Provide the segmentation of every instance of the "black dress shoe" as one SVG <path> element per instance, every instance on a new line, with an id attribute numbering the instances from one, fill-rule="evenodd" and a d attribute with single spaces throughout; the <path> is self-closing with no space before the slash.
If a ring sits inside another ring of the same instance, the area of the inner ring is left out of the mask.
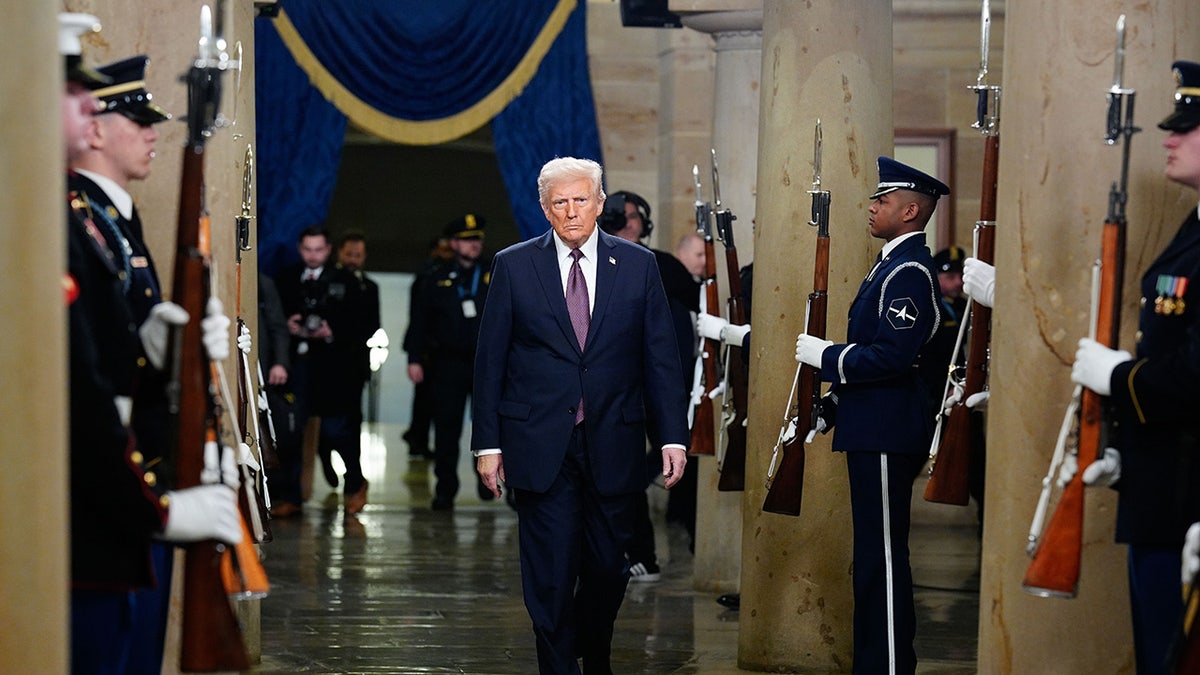
<path id="1" fill-rule="evenodd" d="M 740 606 L 740 593 L 733 593 L 731 594 L 724 594 L 719 596 L 716 600 L 722 606 L 732 610 L 738 610 Z"/>
<path id="2" fill-rule="evenodd" d="M 453 510 L 453 502 L 454 501 L 440 498 L 436 498 L 432 501 L 431 508 L 435 511 L 448 511 Z"/>

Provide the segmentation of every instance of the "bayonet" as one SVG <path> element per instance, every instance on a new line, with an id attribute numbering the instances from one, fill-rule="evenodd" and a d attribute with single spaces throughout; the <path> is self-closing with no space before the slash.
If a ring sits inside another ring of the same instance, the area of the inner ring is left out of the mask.
<path id="1" fill-rule="evenodd" d="M 972 128 L 979 129 L 985 136 L 998 134 L 1000 99 L 1000 87 L 996 85 L 989 85 L 987 81 L 989 72 L 990 32 L 991 21 L 989 0 L 982 0 L 980 44 L 981 42 L 980 66 L 976 84 L 967 87 L 977 92 L 977 102 L 976 121 L 972 124 Z"/>
<path id="2" fill-rule="evenodd" d="M 722 203 L 720 198 L 719 175 L 715 149 L 710 148 L 714 199 L 714 209 L 719 211 Z"/>
<path id="3" fill-rule="evenodd" d="M 242 187 L 241 214 L 236 217 L 236 234 L 237 238 L 236 253 L 237 261 L 240 265 L 242 251 L 250 251 L 249 236 L 249 227 L 252 217 L 252 202 L 254 163 L 254 157 L 251 145 L 247 144 L 244 160 Z"/>
<path id="4" fill-rule="evenodd" d="M 813 166 L 814 173 L 812 187 L 808 192 L 812 197 L 812 209 L 811 218 L 808 225 L 818 227 L 818 237 L 828 237 L 828 227 L 830 200 L 830 192 L 822 189 L 822 148 L 823 142 L 821 121 L 818 117 L 815 124 L 814 137 Z"/>

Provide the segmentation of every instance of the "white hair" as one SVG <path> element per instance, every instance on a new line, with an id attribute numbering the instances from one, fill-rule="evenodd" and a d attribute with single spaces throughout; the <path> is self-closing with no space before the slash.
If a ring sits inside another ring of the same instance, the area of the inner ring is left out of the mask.
<path id="1" fill-rule="evenodd" d="M 548 197 L 550 189 L 556 184 L 567 181 L 581 179 L 586 179 L 590 181 L 594 191 L 602 202 L 606 197 L 601 184 L 603 170 L 600 164 L 592 160 L 569 157 L 557 157 L 543 164 L 538 179 L 539 200 L 543 207 L 548 207 Z"/>

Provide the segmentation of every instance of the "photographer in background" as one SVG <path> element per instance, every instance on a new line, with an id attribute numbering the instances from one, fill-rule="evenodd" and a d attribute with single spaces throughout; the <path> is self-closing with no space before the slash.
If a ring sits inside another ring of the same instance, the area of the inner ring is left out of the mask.
<path id="1" fill-rule="evenodd" d="M 309 414 L 309 387 L 316 362 L 329 354 L 333 333 L 323 313 L 328 303 L 329 279 L 333 271 L 329 260 L 332 248 L 326 229 L 320 226 L 310 226 L 301 232 L 298 243 L 301 262 L 285 268 L 274 278 L 291 338 L 292 373 L 288 383 L 299 430 L 304 428 Z M 303 501 L 301 478 L 303 463 L 303 434 L 298 434 L 285 446 L 281 443 L 277 449 L 281 465 L 279 477 L 275 479 L 276 491 L 272 516 L 281 518 L 300 515 Z"/>

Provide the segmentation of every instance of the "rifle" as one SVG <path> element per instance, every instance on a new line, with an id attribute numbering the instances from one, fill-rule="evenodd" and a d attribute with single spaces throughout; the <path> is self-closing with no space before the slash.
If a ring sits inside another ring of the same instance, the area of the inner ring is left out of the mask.
<path id="1" fill-rule="evenodd" d="M 1169 660 L 1173 667 L 1173 672 L 1182 675 L 1194 675 L 1200 672 L 1200 627 L 1196 622 L 1197 613 L 1200 608 L 1200 575 L 1195 575 L 1183 592 L 1184 604 L 1182 615 L 1178 624 L 1178 629 L 1172 641 Z"/>
<path id="2" fill-rule="evenodd" d="M 717 385 L 716 366 L 717 345 L 711 340 L 700 337 L 698 343 L 698 352 L 695 363 L 689 420 L 691 427 L 690 455 L 715 455 L 714 429 L 715 423 L 712 402 L 708 395 L 709 388 Z M 716 283 L 715 256 L 711 224 L 712 206 L 702 200 L 697 165 L 693 165 L 693 176 L 696 193 L 696 214 L 697 232 L 705 241 L 705 272 L 700 300 L 700 310 L 718 317 L 718 291 Z"/>
<path id="3" fill-rule="evenodd" d="M 1107 402 L 1093 391 L 1083 387 L 1079 396 L 1078 415 L 1063 421 L 1076 424 L 1076 432 L 1068 435 L 1076 440 L 1077 471 L 1065 487 L 1049 524 L 1041 537 L 1031 531 L 1028 549 L 1033 557 L 1022 583 L 1023 590 L 1039 596 L 1070 598 L 1076 596 L 1082 551 L 1084 492 L 1082 474 L 1108 443 L 1112 415 L 1106 415 Z M 1124 136 L 1123 152 L 1119 183 L 1114 181 L 1110 189 L 1107 217 L 1103 227 L 1099 287 L 1093 326 L 1094 339 L 1106 346 L 1116 348 L 1120 322 L 1120 292 L 1123 282 L 1126 223 L 1125 213 L 1131 136 L 1141 130 L 1133 125 L 1135 90 L 1123 87 L 1125 17 L 1123 13 L 1115 24 L 1117 32 L 1114 81 L 1109 90 L 1105 143 L 1113 146 Z"/>
<path id="4" fill-rule="evenodd" d="M 250 448 L 249 465 L 242 463 L 242 479 L 239 494 L 239 502 L 244 518 L 250 522 L 254 541 L 261 543 L 270 542 L 273 538 L 269 523 L 269 507 L 267 500 L 263 458 L 260 445 L 255 439 L 263 437 L 256 414 L 255 421 L 256 433 L 251 433 L 249 422 L 249 411 L 250 401 L 256 398 L 253 392 L 247 355 L 237 349 L 237 415 L 236 428 L 241 431 L 241 440 Z M 252 148 L 248 143 L 244 158 L 241 213 L 235 217 L 236 330 L 239 336 L 246 327 L 242 314 L 241 292 L 242 280 L 242 252 L 251 250 L 249 243 L 249 225 L 252 218 L 251 207 L 254 164 Z M 257 446 L 259 450 L 257 458 L 252 450 Z"/>
<path id="5" fill-rule="evenodd" d="M 203 346 L 200 322 L 209 301 L 209 243 L 204 212 L 204 145 L 215 129 L 220 99 L 220 76 L 229 62 L 219 51 L 225 42 L 214 38 L 211 9 L 205 4 L 200 13 L 199 55 L 184 77 L 188 87 L 188 138 L 184 149 L 173 283 L 173 299 L 194 318 L 172 334 L 173 365 L 170 404 L 178 471 L 177 484 L 180 489 L 199 485 L 205 465 L 205 444 L 217 439 L 218 407 L 213 388 L 212 371 Z M 180 669 L 187 671 L 241 671 L 251 667 L 237 619 L 232 610 L 221 574 L 222 558 L 229 552 L 224 544 L 211 539 L 186 545 Z"/>
<path id="6" fill-rule="evenodd" d="M 947 416 L 938 411 L 938 426 L 931 452 L 930 478 L 924 494 L 925 501 L 966 506 L 969 500 L 968 484 L 971 453 L 972 424 L 978 423 L 965 401 L 986 388 L 989 351 L 991 309 L 968 300 L 963 320 L 965 325 L 969 318 L 971 332 L 960 399 Z M 999 143 L 999 118 L 1000 86 L 987 84 L 990 19 L 989 0 L 983 0 L 980 69 L 976 85 L 968 87 L 977 93 L 977 120 L 971 127 L 979 129 L 985 138 L 985 152 L 983 165 L 980 216 L 975 228 L 975 258 L 990 265 L 994 260 L 994 247 Z M 953 385 L 949 376 L 944 394 L 948 394 Z M 954 359 L 959 355 L 956 343 Z"/>
<path id="7" fill-rule="evenodd" d="M 815 429 L 821 395 L 820 370 L 806 364 L 799 364 L 784 415 L 784 423 L 772 453 L 766 486 L 768 490 L 762 509 L 767 512 L 798 517 L 801 509 L 805 460 L 804 443 L 811 430 Z M 814 269 L 813 290 L 808 296 L 806 310 L 805 333 L 823 339 L 826 333 L 828 277 L 829 271 L 829 212 L 831 200 L 830 192 L 821 188 L 821 151 L 822 143 L 821 122 L 817 119 L 814 135 L 814 175 L 812 187 L 808 192 L 812 197 L 812 217 L 808 224 L 817 227 Z M 793 414 L 793 399 L 797 405 Z"/>
<path id="8" fill-rule="evenodd" d="M 725 440 L 723 454 L 718 464 L 720 474 L 717 487 L 718 491 L 744 491 L 745 482 L 748 373 L 740 354 L 735 355 L 726 347 L 724 382 L 722 390 L 722 416 L 720 429 Z M 727 303 L 728 319 L 733 324 L 744 325 L 746 321 L 740 278 L 740 271 L 732 224 L 736 217 L 729 209 L 723 209 L 719 189 L 719 176 L 715 151 L 712 149 L 712 166 L 715 220 L 717 225 L 717 233 L 724 247 L 729 288 Z"/>

